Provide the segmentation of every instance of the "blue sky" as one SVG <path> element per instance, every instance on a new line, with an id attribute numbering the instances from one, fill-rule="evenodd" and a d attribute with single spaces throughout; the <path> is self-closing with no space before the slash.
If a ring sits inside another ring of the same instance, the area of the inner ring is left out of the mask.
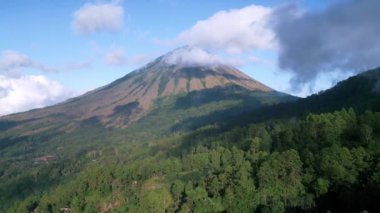
<path id="1" fill-rule="evenodd" d="M 188 43 L 197 45 L 224 58 L 255 79 L 260 81 L 275 89 L 296 95 L 305 96 L 313 92 L 330 87 L 337 80 L 348 76 L 330 73 L 309 82 L 305 82 L 300 90 L 293 90 L 290 81 L 292 73 L 283 71 L 277 64 L 278 48 L 264 40 L 255 41 L 244 37 L 241 42 L 236 34 L 226 38 L 218 36 L 214 39 L 224 39 L 235 40 L 229 46 L 213 41 L 195 25 L 202 20 L 207 24 L 213 25 L 220 18 L 237 15 L 239 21 L 246 18 L 238 12 L 246 8 L 256 12 L 267 11 L 272 12 L 277 8 L 290 3 L 295 4 L 303 10 L 317 13 L 329 7 L 328 0 L 312 1 L 289 1 L 269 0 L 265 1 L 231 0 L 155 0 L 139 1 L 135 0 L 115 1 L 43 0 L 0 0 L 0 103 L 3 107 L 0 114 L 6 114 L 44 106 L 104 85 L 126 74 L 158 56 Z M 226 34 L 228 28 L 235 29 L 232 23 L 226 23 L 226 28 L 219 33 Z M 252 18 L 261 22 L 264 15 L 253 15 Z M 99 15 L 104 9 L 104 15 Z M 235 49 L 234 44 L 239 44 Z"/>

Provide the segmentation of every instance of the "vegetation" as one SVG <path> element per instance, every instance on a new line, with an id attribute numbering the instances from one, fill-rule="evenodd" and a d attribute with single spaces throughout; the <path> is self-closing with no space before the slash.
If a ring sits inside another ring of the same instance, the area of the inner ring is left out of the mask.
<path id="1" fill-rule="evenodd" d="M 94 212 L 103 211 L 126 212 L 194 211 L 199 212 L 249 212 L 253 211 L 268 212 L 298 211 L 307 210 L 359 212 L 365 210 L 375 212 L 379 210 L 377 199 L 380 195 L 380 167 L 379 163 L 380 149 L 380 114 L 369 111 L 357 116 L 353 110 L 344 110 L 317 115 L 311 114 L 304 119 L 298 121 L 270 122 L 251 125 L 234 129 L 219 135 L 209 134 L 215 128 L 209 127 L 181 137 L 176 136 L 151 143 L 149 148 L 139 147 L 134 155 L 130 156 L 114 146 L 103 149 L 86 153 L 85 158 L 93 163 L 87 163 L 84 171 L 79 172 L 81 159 L 70 159 L 67 163 L 59 162 L 51 162 L 44 165 L 38 165 L 29 173 L 13 177 L 11 181 L 1 181 L 1 203 L 10 203 L 2 211 L 11 212 L 24 212 L 33 208 L 37 212 L 59 212 L 61 208 L 68 207 L 77 212 Z M 10 178 L 10 168 L 3 172 L 1 179 L 6 180 Z"/>

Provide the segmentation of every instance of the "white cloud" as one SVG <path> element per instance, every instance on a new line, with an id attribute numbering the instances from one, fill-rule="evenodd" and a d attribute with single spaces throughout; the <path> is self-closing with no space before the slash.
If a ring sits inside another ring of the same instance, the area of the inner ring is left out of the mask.
<path id="1" fill-rule="evenodd" d="M 16 78 L 3 75 L 0 75 L 0 115 L 8 114 L 46 106 L 62 101 L 75 95 L 73 91 L 68 90 L 58 83 L 54 81 L 48 80 L 45 76 L 39 75 L 21 76 Z"/>
<path id="2" fill-rule="evenodd" d="M 14 51 L 10 50 L 6 50 L 1 53 L 0 58 L 0 74 L 3 74 L 9 76 L 21 75 L 20 72 L 23 69 L 28 68 L 33 69 L 44 72 L 55 72 L 72 70 L 89 69 L 91 68 L 91 64 L 88 62 L 68 62 L 60 66 L 52 67 L 36 61 L 24 54 Z"/>
<path id="3" fill-rule="evenodd" d="M 97 4 L 87 3 L 73 14 L 72 28 L 76 32 L 82 34 L 90 34 L 96 32 L 114 32 L 119 30 L 122 28 L 124 11 L 122 6 L 121 6 L 116 2 L 107 3 Z"/>
<path id="4" fill-rule="evenodd" d="M 215 64 L 222 63 L 222 60 L 218 57 L 207 52 L 199 48 L 195 47 L 186 46 L 177 49 L 171 52 L 170 52 L 164 56 L 163 61 L 168 64 L 177 65 L 213 65 Z"/>
<path id="5" fill-rule="evenodd" d="M 105 62 L 110 65 L 119 65 L 117 66 L 125 65 L 127 62 L 126 55 L 125 57 L 125 52 L 121 49 L 114 49 L 105 54 Z"/>
<path id="6" fill-rule="evenodd" d="M 25 75 L 21 72 L 27 68 L 45 72 L 52 72 L 68 70 L 88 69 L 92 66 L 87 62 L 78 62 L 66 63 L 58 67 L 51 67 L 36 61 L 24 54 L 14 51 L 9 50 L 1 52 L 0 59 L 0 115 L 18 112 L 45 106 L 62 101 L 74 95 L 74 92 L 65 88 L 57 82 L 52 81 L 41 75 Z"/>
<path id="7" fill-rule="evenodd" d="M 177 43 L 184 43 L 192 45 L 196 45 L 204 48 L 222 50 L 232 53 L 240 53 L 256 49 L 261 49 L 270 50 L 275 48 L 276 46 L 275 36 L 272 30 L 268 25 L 272 12 L 271 8 L 255 5 L 251 5 L 244 8 L 218 12 L 209 18 L 205 20 L 198 21 L 193 27 L 179 34 L 174 42 Z"/>
<path id="8" fill-rule="evenodd" d="M 3 51 L 0 60 L 0 70 L 6 71 L 19 67 L 31 66 L 30 65 L 34 63 L 26 56 L 20 53 L 13 51 Z"/>
<path id="9" fill-rule="evenodd" d="M 7 50 L 8 51 L 3 51 L 0 57 L 0 73 L 7 73 L 17 71 L 22 68 L 31 68 L 47 72 L 50 72 L 57 71 L 56 69 L 49 67 L 41 63 L 35 61 L 23 54 L 15 51 Z"/>

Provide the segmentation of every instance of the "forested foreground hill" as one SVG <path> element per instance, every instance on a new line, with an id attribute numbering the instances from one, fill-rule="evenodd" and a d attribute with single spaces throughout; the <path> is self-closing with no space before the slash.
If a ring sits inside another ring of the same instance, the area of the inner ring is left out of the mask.
<path id="1" fill-rule="evenodd" d="M 285 212 L 325 212 L 329 210 L 336 212 L 358 212 L 365 210 L 376 213 L 380 210 L 378 200 L 380 193 L 380 172 L 379 155 L 380 113 L 368 111 L 358 115 L 352 110 L 343 110 L 318 115 L 310 114 L 306 118 L 296 121 L 268 122 L 237 128 L 221 134 L 215 134 L 212 127 L 202 129 L 183 137 L 175 136 L 148 144 L 144 147 L 137 147 L 129 154 L 129 147 L 110 147 L 93 152 L 84 157 L 94 162 L 87 164 L 84 170 L 75 174 L 76 170 L 83 159 L 71 159 L 68 163 L 58 164 L 52 162 L 43 166 L 40 170 L 14 180 L 6 185 L 2 184 L 2 204 L 7 204 L 7 200 L 13 197 L 13 202 L 3 206 L 5 212 L 24 212 L 33 208 L 37 212 L 59 212 L 61 208 L 69 208 L 74 212 L 197 212 Z"/>
<path id="2" fill-rule="evenodd" d="M 256 103 L 257 99 L 246 98 L 245 92 L 234 89 L 233 98 L 238 94 L 244 96 L 223 101 L 202 101 L 202 105 L 185 108 L 187 100 L 202 100 L 203 96 L 196 92 L 185 96 L 172 97 L 160 103 L 161 114 L 154 110 L 151 115 L 125 129 L 104 127 L 98 122 L 89 121 L 81 124 L 80 130 L 65 134 L 52 131 L 21 138 L 10 136 L 16 132 L 2 133 L 0 169 L 0 212 L 166 212 L 371 212 L 380 212 L 380 120 L 378 86 L 380 70 L 373 70 L 351 78 L 323 93 L 290 103 L 261 108 L 239 108 L 238 103 Z M 197 114 L 197 117 L 187 117 L 183 114 Z M 238 115 L 226 109 L 239 110 Z M 231 90 L 227 89 L 221 94 L 230 94 Z M 261 101 L 271 100 L 266 95 Z M 56 150 L 53 156 L 50 150 Z M 230 117 L 223 117 L 227 112 Z"/>

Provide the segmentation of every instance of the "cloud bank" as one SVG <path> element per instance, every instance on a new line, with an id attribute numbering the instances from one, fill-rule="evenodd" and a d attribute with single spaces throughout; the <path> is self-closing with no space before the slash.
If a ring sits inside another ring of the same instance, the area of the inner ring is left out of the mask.
<path id="1" fill-rule="evenodd" d="M 235 9 L 227 11 L 221 11 L 216 13 L 209 18 L 205 20 L 198 21 L 195 25 L 179 34 L 175 40 L 175 43 L 184 43 L 197 46 L 208 49 L 222 50 L 231 53 L 240 53 L 252 50 L 253 49 L 272 49 L 276 47 L 273 31 L 267 26 L 272 12 L 271 8 L 255 5 L 251 5 L 240 9 Z"/>
<path id="2" fill-rule="evenodd" d="M 50 105 L 69 98 L 73 96 L 74 92 L 67 89 L 58 83 L 50 80 L 45 77 L 40 75 L 36 75 L 15 77 L 9 77 L 4 75 L 0 75 L 0 116 L 3 115 L 18 112 Z"/>
<path id="3" fill-rule="evenodd" d="M 338 71 L 355 73 L 379 66 L 380 50 L 380 14 L 378 10 L 380 7 L 380 1 L 376 0 L 352 0 L 333 5 L 326 9 L 319 12 L 302 12 L 301 9 L 294 6 L 288 6 L 279 8 L 273 13 L 274 29 L 280 47 L 278 64 L 280 68 L 287 70 L 295 74 L 292 83 L 295 88 L 308 82 L 314 81 L 321 73 L 330 73 Z"/>
<path id="4" fill-rule="evenodd" d="M 54 72 L 70 70 L 87 69 L 91 68 L 91 64 L 85 62 L 67 63 L 58 67 L 51 67 L 36 61 L 26 55 L 16 51 L 7 50 L 2 52 L 0 56 L 0 116 L 3 115 L 41 107 L 53 104 L 67 99 L 75 95 L 75 92 L 62 86 L 62 85 L 57 82 L 53 81 L 42 75 L 27 75 L 23 74 L 23 69 L 33 69 L 42 72 Z"/>
<path id="5" fill-rule="evenodd" d="M 116 3 L 112 2 L 108 3 L 97 4 L 87 3 L 73 14 L 72 28 L 76 33 L 83 34 L 89 34 L 97 32 L 114 32 L 122 29 L 124 12 L 123 7 Z"/>

